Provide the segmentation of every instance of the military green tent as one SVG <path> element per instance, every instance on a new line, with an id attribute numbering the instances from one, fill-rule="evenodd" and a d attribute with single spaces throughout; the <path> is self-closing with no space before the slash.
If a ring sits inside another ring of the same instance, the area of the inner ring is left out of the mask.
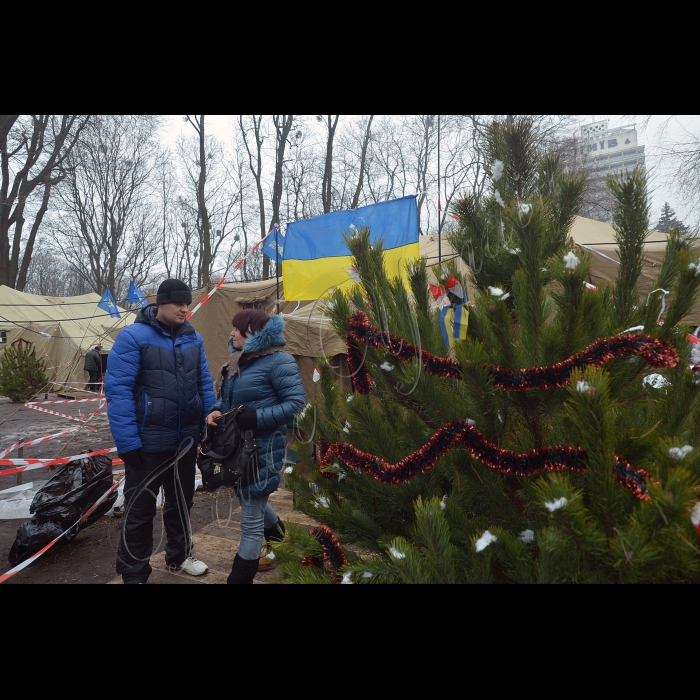
<path id="1" fill-rule="evenodd" d="M 38 357 L 44 358 L 50 383 L 46 391 L 58 391 L 83 388 L 89 376 L 83 369 L 84 354 L 97 344 L 102 345 L 103 367 L 114 340 L 120 329 L 133 322 L 134 314 L 117 306 L 121 318 L 116 318 L 97 306 L 102 296 L 93 293 L 72 297 L 39 296 L 18 291 L 2 285 L 0 289 L 0 354 L 7 347 L 21 338 L 34 344 Z"/>

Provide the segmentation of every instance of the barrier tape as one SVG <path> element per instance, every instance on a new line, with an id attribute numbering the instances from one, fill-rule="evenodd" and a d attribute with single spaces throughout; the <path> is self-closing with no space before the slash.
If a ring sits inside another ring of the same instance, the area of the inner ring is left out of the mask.
<path id="1" fill-rule="evenodd" d="M 75 432 L 79 429 L 77 428 L 73 428 L 41 438 L 26 442 L 18 442 L 8 448 L 3 452 L 0 453 L 0 458 L 4 458 L 12 451 L 21 445 L 26 447 L 42 443 L 61 436 Z"/>
<path id="2" fill-rule="evenodd" d="M 686 335 L 686 339 L 692 343 L 696 344 L 700 344 L 700 338 L 697 337 L 690 334 Z"/>
<path id="3" fill-rule="evenodd" d="M 218 290 L 225 281 L 225 278 L 222 278 L 220 282 L 196 305 L 194 309 L 189 312 L 186 317 L 188 319 L 203 305 L 204 305 L 209 298 Z"/>
<path id="4" fill-rule="evenodd" d="M 0 471 L 0 476 L 15 474 L 26 471 L 43 468 L 49 466 L 53 466 L 52 464 L 40 463 L 33 463 L 26 466 L 19 466 L 6 470 Z M 120 459 L 116 458 L 112 458 L 113 465 L 119 465 L 125 463 Z"/>
<path id="5" fill-rule="evenodd" d="M 57 416 L 62 417 L 82 423 L 86 424 L 88 419 L 82 417 L 78 418 L 50 410 L 50 409 L 41 408 L 36 406 L 27 405 L 25 404 L 26 407 L 35 410 Z M 83 426 L 87 428 L 93 432 L 97 432 L 95 429 L 87 425 Z"/>
<path id="6" fill-rule="evenodd" d="M 270 232 L 250 250 L 248 254 L 245 256 L 234 266 L 233 271 L 237 270 L 243 263 L 258 247 L 262 245 L 271 232 Z"/>
<path id="7" fill-rule="evenodd" d="M 47 551 L 67 533 L 82 522 L 88 518 L 90 514 L 114 492 L 120 486 L 122 479 L 112 485 L 109 490 L 104 493 L 80 518 L 79 520 L 36 553 L 15 567 L 4 574 L 0 575 L 0 583 L 4 582 L 17 573 L 27 567 Z"/>
<path id="8" fill-rule="evenodd" d="M 38 401 L 26 402 L 24 405 L 27 407 L 32 407 L 36 405 L 45 404 L 72 403 L 86 402 L 103 401 L 105 400 L 104 397 L 100 397 L 96 398 L 70 399 L 53 400 L 43 401 Z"/>
<path id="9" fill-rule="evenodd" d="M 0 459 L 0 465 L 4 466 L 9 465 L 14 467 L 11 469 L 0 471 L 0 476 L 3 476 L 32 469 L 51 466 L 59 464 L 64 465 L 74 460 L 88 458 L 94 456 L 117 452 L 116 447 L 112 448 L 73 456 L 64 458 L 48 459 L 40 459 L 36 458 L 28 459 Z M 122 463 L 122 461 L 112 459 L 113 463 L 117 462 Z"/>

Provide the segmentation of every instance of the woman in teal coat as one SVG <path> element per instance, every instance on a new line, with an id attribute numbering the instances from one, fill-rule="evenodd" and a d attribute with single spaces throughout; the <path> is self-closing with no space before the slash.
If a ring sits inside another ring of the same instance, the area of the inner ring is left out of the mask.
<path id="1" fill-rule="evenodd" d="M 257 478 L 250 484 L 238 489 L 237 494 L 241 507 L 241 541 L 227 583 L 232 584 L 252 583 L 258 569 L 263 540 L 280 540 L 284 533 L 284 525 L 268 501 L 268 496 L 279 488 L 287 439 L 287 426 L 307 401 L 297 364 L 293 357 L 282 349 L 287 344 L 283 334 L 285 325 L 282 317 L 269 315 L 258 309 L 247 309 L 238 312 L 233 318 L 229 344 L 231 355 L 228 362 L 222 367 L 216 382 L 217 400 L 207 418 L 208 425 L 215 425 L 215 419 L 232 408 L 243 405 L 244 409 L 236 417 L 242 430 L 255 429 L 260 467 Z"/>

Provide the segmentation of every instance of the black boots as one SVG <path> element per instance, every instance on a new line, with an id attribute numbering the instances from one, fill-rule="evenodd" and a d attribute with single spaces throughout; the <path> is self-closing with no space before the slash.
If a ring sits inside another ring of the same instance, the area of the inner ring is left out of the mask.
<path id="1" fill-rule="evenodd" d="M 282 520 L 278 518 L 277 523 L 271 527 L 264 529 L 264 535 L 266 542 L 278 542 L 283 541 L 286 530 L 284 524 Z"/>
<path id="2" fill-rule="evenodd" d="M 258 570 L 259 560 L 247 560 L 240 557 L 237 552 L 235 556 L 231 572 L 227 579 L 227 584 L 252 584 L 255 576 Z"/>
<path id="3" fill-rule="evenodd" d="M 231 572 L 228 577 L 227 584 L 252 584 L 255 576 L 259 569 L 260 563 L 260 559 L 251 560 L 247 560 L 240 557 L 238 553 L 235 556 Z M 267 542 L 278 542 L 283 540 L 286 530 L 283 522 L 278 518 L 277 522 L 274 526 L 264 529 L 264 537 Z M 271 564 L 268 568 L 273 568 Z"/>

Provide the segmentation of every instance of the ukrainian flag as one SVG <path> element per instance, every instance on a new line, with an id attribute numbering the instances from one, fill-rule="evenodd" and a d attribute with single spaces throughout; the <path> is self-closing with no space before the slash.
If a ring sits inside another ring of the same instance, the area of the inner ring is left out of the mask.
<path id="1" fill-rule="evenodd" d="M 370 239 L 373 244 L 382 238 L 386 272 L 390 279 L 400 274 L 405 277 L 405 266 L 409 259 L 418 261 L 420 254 L 418 239 L 419 232 L 416 195 L 408 196 L 355 209 L 334 212 L 287 224 L 282 268 L 284 295 L 286 301 L 314 300 L 327 296 L 337 287 L 346 289 L 358 280 L 352 266 L 352 259 L 343 237 L 343 233 L 352 233 L 352 225 L 358 230 L 366 226 L 371 229 Z"/>

